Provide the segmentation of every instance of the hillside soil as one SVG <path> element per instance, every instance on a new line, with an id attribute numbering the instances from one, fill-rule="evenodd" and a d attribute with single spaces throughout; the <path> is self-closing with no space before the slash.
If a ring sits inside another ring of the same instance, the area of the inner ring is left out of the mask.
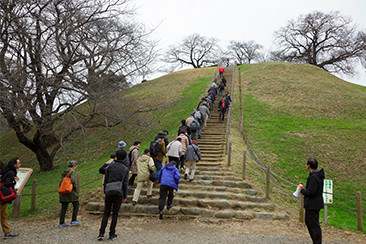
<path id="1" fill-rule="evenodd" d="M 227 220 L 166 218 L 159 220 L 158 217 L 146 217 L 142 218 L 134 217 L 124 218 L 120 217 L 118 222 L 116 231 L 119 237 L 116 241 L 120 243 L 221 243 L 292 243 L 312 243 L 305 226 L 293 220 L 281 221 L 275 221 L 253 220 L 240 222 L 236 222 Z M 86 213 L 80 213 L 79 218 L 82 224 L 76 227 L 72 227 L 58 228 L 58 220 L 52 220 L 32 222 L 20 221 L 8 221 L 14 231 L 20 233 L 20 236 L 14 239 L 3 241 L 6 243 L 102 243 L 96 239 L 100 225 L 101 216 L 90 215 Z M 356 233 L 333 229 L 322 226 L 323 232 L 323 243 L 341 244 L 342 243 L 366 243 L 366 236 Z M 106 242 L 108 238 L 108 231 L 105 239 Z M 106 229 L 109 231 L 109 224 Z"/>

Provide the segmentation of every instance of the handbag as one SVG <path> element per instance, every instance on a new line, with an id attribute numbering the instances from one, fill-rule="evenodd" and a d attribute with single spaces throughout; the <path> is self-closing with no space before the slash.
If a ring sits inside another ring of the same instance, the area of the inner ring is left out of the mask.
<path id="1" fill-rule="evenodd" d="M 153 182 L 156 182 L 157 180 L 157 175 L 154 171 L 150 170 L 149 180 Z"/>
<path id="2" fill-rule="evenodd" d="M 16 194 L 13 188 L 12 187 L 8 187 L 3 184 L 5 183 L 0 183 L 0 204 L 4 204 L 12 201 L 16 198 Z"/>
<path id="3" fill-rule="evenodd" d="M 70 171 L 63 179 L 60 185 L 60 187 L 58 191 L 59 194 L 64 194 L 71 193 L 71 192 L 73 188 L 72 182 L 71 181 L 70 174 L 72 170 L 70 170 Z"/>
<path id="4" fill-rule="evenodd" d="M 114 181 L 116 182 L 112 182 L 106 183 L 105 188 L 105 193 L 107 196 L 111 196 L 122 195 L 122 181 Z"/>

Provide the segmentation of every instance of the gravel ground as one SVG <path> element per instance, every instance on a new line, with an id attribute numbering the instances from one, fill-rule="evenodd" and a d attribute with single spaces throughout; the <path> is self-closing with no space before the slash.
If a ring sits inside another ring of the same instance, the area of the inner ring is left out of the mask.
<path id="1" fill-rule="evenodd" d="M 284 221 L 269 221 L 255 220 L 239 222 L 216 220 L 183 219 L 167 218 L 160 220 L 158 218 L 146 217 L 142 218 L 134 217 L 124 218 L 120 217 L 116 233 L 120 236 L 113 242 L 121 243 L 171 243 L 177 244 L 182 243 L 186 244 L 191 243 L 223 243 L 227 244 L 232 243 L 286 243 L 290 244 L 299 243 L 312 243 L 305 226 L 292 220 Z M 25 222 L 27 221 L 9 221 L 10 226 L 15 232 L 20 233 L 19 237 L 13 239 L 1 240 L 2 243 L 86 243 L 103 243 L 96 240 L 101 219 L 101 216 L 82 215 L 78 219 L 83 223 L 79 226 L 75 227 L 58 228 L 57 224 L 57 220 Z M 323 243 L 330 243 L 334 244 L 347 243 L 366 243 L 366 236 L 355 233 L 335 229 L 323 228 Z M 108 239 L 103 242 L 110 242 Z M 109 231 L 109 225 L 106 230 Z"/>

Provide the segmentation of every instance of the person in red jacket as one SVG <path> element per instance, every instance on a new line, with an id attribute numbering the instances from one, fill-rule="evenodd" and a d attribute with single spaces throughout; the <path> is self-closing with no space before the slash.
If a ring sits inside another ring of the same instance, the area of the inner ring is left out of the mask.
<path id="1" fill-rule="evenodd" d="M 224 77 L 223 76 L 224 71 L 225 72 L 223 67 L 220 67 L 218 71 L 219 71 L 220 78 Z"/>

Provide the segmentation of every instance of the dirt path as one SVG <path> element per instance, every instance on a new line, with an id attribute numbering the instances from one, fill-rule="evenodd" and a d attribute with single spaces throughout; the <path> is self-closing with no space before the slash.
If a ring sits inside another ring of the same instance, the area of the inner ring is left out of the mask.
<path id="1" fill-rule="evenodd" d="M 270 221 L 254 220 L 241 222 L 223 221 L 215 221 L 192 219 L 178 219 L 174 218 L 161 220 L 151 217 L 139 218 L 135 217 L 125 218 L 120 217 L 117 227 L 117 233 L 120 237 L 114 241 L 120 243 L 172 243 L 176 244 L 183 243 L 259 243 L 292 243 L 311 243 L 310 239 L 305 226 L 292 220 L 286 221 Z M 20 236 L 11 240 L 0 241 L 2 243 L 93 243 L 102 243 L 96 240 L 100 223 L 101 216 L 81 215 L 78 219 L 83 223 L 77 227 L 58 228 L 56 220 L 42 222 L 8 221 L 14 231 L 20 233 Z M 330 243 L 334 244 L 347 243 L 366 243 L 366 236 L 348 232 L 323 227 L 323 243 Z"/>

